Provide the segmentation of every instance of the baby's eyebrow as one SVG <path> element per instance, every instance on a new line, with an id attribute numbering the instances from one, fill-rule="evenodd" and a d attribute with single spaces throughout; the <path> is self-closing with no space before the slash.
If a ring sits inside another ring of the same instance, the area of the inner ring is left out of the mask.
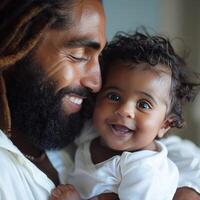
<path id="1" fill-rule="evenodd" d="M 104 87 L 103 86 L 102 91 L 110 91 L 108 90 L 117 91 L 122 91 L 119 87 L 113 86 L 107 86 L 109 87 Z"/>
<path id="2" fill-rule="evenodd" d="M 146 92 L 142 91 L 136 91 L 136 93 L 139 93 L 146 96 L 150 99 L 156 104 L 158 104 L 158 102 L 153 96 Z"/>
<path id="3" fill-rule="evenodd" d="M 159 103 L 159 101 L 151 95 L 149 93 L 142 91 L 137 91 L 140 93 L 146 96 L 151 99 L 154 103 L 158 105 Z M 160 103 L 161 101 L 167 108 L 168 110 L 169 105 L 167 99 L 168 98 L 163 98 L 165 97 L 161 98 L 158 99 L 160 99 Z"/>

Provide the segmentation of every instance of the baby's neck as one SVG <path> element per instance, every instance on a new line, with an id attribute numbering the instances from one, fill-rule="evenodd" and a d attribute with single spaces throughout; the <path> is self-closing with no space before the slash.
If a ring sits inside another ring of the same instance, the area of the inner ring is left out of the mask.
<path id="1" fill-rule="evenodd" d="M 91 157 L 94 164 L 97 164 L 103 162 L 116 155 L 120 155 L 124 152 L 120 151 L 116 151 L 111 149 L 105 145 L 102 144 L 100 137 L 96 138 L 91 142 L 90 148 L 91 156 Z"/>
<path id="2" fill-rule="evenodd" d="M 97 164 L 105 161 L 117 155 L 121 155 L 124 151 L 120 151 L 114 150 L 110 148 L 105 145 L 102 144 L 100 137 L 96 138 L 91 142 L 91 143 L 90 147 L 91 157 L 94 164 Z M 128 151 L 133 153 L 138 151 L 145 150 L 155 151 L 159 151 L 158 147 L 155 142 L 152 142 L 151 144 L 142 149 L 135 151 Z"/>
<path id="3" fill-rule="evenodd" d="M 153 141 L 153 142 L 142 149 L 143 150 L 157 151 L 159 151 L 159 148 L 157 144 Z"/>

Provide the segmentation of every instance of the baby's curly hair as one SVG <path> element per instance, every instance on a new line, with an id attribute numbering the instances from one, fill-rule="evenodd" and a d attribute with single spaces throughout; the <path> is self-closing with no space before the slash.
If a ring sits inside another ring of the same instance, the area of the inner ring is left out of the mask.
<path id="1" fill-rule="evenodd" d="M 155 67 L 157 64 L 161 64 L 165 66 L 170 68 L 171 72 L 172 80 L 170 93 L 171 97 L 171 108 L 168 114 L 173 114 L 175 117 L 175 119 L 171 125 L 171 127 L 182 128 L 184 124 L 183 113 L 183 106 L 184 102 L 188 102 L 192 101 L 195 97 L 197 93 L 200 88 L 200 74 L 192 72 L 187 68 L 185 60 L 178 55 L 175 51 L 170 42 L 168 38 L 158 35 L 151 35 L 146 32 L 136 32 L 132 34 L 121 32 L 117 33 L 116 35 L 110 43 L 108 43 L 102 53 L 100 60 L 102 71 L 103 82 L 106 77 L 106 73 L 109 68 L 110 64 L 116 61 L 121 61 L 130 63 L 148 63 L 151 67 Z"/>

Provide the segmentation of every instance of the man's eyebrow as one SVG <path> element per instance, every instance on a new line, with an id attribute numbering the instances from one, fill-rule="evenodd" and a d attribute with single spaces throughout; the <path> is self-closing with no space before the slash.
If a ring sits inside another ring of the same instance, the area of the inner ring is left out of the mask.
<path id="1" fill-rule="evenodd" d="M 100 49 L 100 43 L 98 43 L 98 42 L 87 39 L 83 39 L 85 38 L 81 39 L 74 39 L 69 41 L 64 44 L 65 47 L 68 48 L 88 47 L 96 50 Z"/>

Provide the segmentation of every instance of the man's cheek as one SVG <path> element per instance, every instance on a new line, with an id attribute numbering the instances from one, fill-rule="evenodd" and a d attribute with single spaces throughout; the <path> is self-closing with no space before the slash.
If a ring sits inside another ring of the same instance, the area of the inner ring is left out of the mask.
<path id="1" fill-rule="evenodd" d="M 60 68 L 55 71 L 54 72 L 53 74 L 49 75 L 48 74 L 48 78 L 54 82 L 55 82 L 55 91 L 56 93 L 60 90 L 66 87 L 75 85 L 76 80 L 77 78 L 77 74 L 75 74 L 75 70 L 73 68 L 69 67 L 63 67 L 61 66 Z"/>

